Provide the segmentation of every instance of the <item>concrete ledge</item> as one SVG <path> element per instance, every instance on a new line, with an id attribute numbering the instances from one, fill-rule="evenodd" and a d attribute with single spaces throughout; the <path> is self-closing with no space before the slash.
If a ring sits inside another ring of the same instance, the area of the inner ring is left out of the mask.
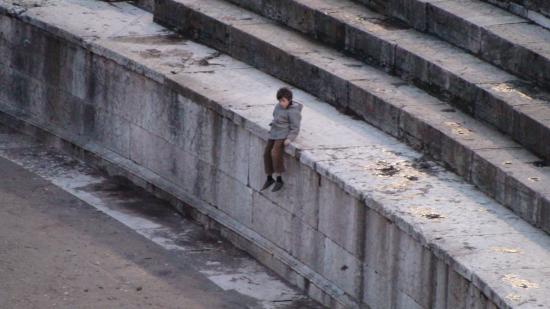
<path id="1" fill-rule="evenodd" d="M 361 121 L 352 119 L 304 92 L 296 90 L 297 99 L 305 105 L 303 133 L 288 150 L 285 158 L 289 171 L 287 189 L 280 194 L 258 193 L 263 177 L 260 163 L 274 92 L 283 83 L 238 61 L 199 44 L 179 38 L 152 23 L 152 15 L 122 4 L 117 7 L 86 0 L 58 0 L 48 5 L 12 15 L 1 14 L 3 38 L 19 33 L 22 41 L 33 43 L 38 71 L 32 74 L 4 63 L 2 67 L 0 102 L 2 120 L 98 164 L 113 173 L 122 175 L 182 208 L 185 202 L 194 208 L 187 208 L 200 223 L 214 228 L 328 307 L 417 308 L 514 308 L 521 302 L 548 307 L 550 286 L 545 278 L 550 268 L 549 237 L 458 178 L 416 152 Z M 59 6 L 80 16 L 92 5 L 97 5 L 101 21 L 91 18 L 84 20 L 59 19 Z M 15 60 L 20 47 L 14 43 L 6 59 Z M 98 36 L 81 37 L 79 30 L 99 32 Z M 58 52 L 64 57 L 52 58 L 44 51 Z M 131 15 L 134 23 L 120 26 Z M 44 66 L 46 58 L 54 63 Z"/>

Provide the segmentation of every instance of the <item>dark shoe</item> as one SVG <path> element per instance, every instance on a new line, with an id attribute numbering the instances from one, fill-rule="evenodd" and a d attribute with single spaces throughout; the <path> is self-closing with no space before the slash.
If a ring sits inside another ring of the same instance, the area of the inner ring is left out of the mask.
<path id="1" fill-rule="evenodd" d="M 268 177 L 266 181 L 261 190 L 262 191 L 268 188 L 274 183 L 275 183 L 275 181 L 272 177 Z"/>
<path id="2" fill-rule="evenodd" d="M 275 184 L 274 188 L 273 188 L 272 192 L 276 192 L 282 189 L 284 184 L 283 181 L 278 179 Z"/>

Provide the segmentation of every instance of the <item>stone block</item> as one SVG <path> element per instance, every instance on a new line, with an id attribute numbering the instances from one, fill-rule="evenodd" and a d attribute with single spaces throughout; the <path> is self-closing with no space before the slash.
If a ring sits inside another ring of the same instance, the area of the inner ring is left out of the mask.
<path id="1" fill-rule="evenodd" d="M 357 259 L 362 260 L 364 251 L 365 221 L 365 208 L 364 204 L 353 197 L 331 182 L 323 180 L 319 189 L 320 196 L 319 201 L 319 230 L 334 242 L 354 255 Z"/>
<path id="2" fill-rule="evenodd" d="M 417 309 L 421 309 L 430 308 L 428 307 L 424 307 L 422 306 L 407 294 L 400 291 L 396 291 L 395 303 L 395 307 L 398 308 Z"/>
<path id="3" fill-rule="evenodd" d="M 509 135 L 515 136 L 524 143 L 526 140 L 519 137 L 522 133 L 514 131 L 514 123 L 518 122 L 517 118 L 520 117 L 512 106 L 503 98 L 490 89 L 482 88 L 477 93 L 477 95 L 474 99 L 475 104 L 473 108 L 475 117 L 484 121 L 498 128 L 505 133 Z M 495 85 L 490 86 L 495 88 Z"/>
<path id="4" fill-rule="evenodd" d="M 427 27 L 428 31 L 450 42 L 466 49 L 476 54 L 480 52 L 482 39 L 481 36 L 482 28 L 463 19 L 449 11 L 440 6 L 436 3 L 430 3 L 427 9 Z"/>
<path id="5" fill-rule="evenodd" d="M 437 141 L 433 141 L 429 144 L 441 151 L 441 160 L 446 163 L 451 170 L 468 180 L 471 176 L 471 168 L 474 152 L 469 146 L 462 143 L 458 140 L 448 135 L 443 135 L 443 138 L 439 141 L 441 145 L 437 145 Z"/>
<path id="6" fill-rule="evenodd" d="M 537 222 L 539 222 L 541 229 L 548 233 L 550 233 L 550 220 L 544 218 L 550 218 L 550 198 L 546 197 L 540 197 L 539 200 L 539 218 L 537 218 Z"/>
<path id="7" fill-rule="evenodd" d="M 145 109 L 145 102 L 151 101 L 154 97 L 148 90 L 152 90 L 153 84 L 151 80 L 144 76 L 125 69 L 113 61 L 100 57 L 94 57 L 90 67 L 93 73 L 88 80 L 87 93 L 87 100 L 92 104 L 109 112 L 124 118 L 132 122 L 133 124 L 143 126 L 143 112 Z"/>
<path id="8" fill-rule="evenodd" d="M 215 187 L 216 201 L 216 206 L 236 220 L 239 223 L 252 228 L 252 202 L 253 190 L 234 178 L 217 169 L 215 175 L 216 179 L 211 179 L 209 183 L 218 183 Z"/>
<path id="9" fill-rule="evenodd" d="M 434 261 L 434 284 L 432 289 L 433 293 L 433 297 L 431 305 L 431 308 L 436 309 L 444 309 L 448 308 L 447 306 L 448 290 L 448 286 L 449 266 L 443 261 L 438 259 Z"/>
<path id="10" fill-rule="evenodd" d="M 153 0 L 137 0 L 136 3 L 137 6 L 149 12 L 153 12 L 154 11 L 154 7 L 155 1 Z"/>
<path id="11" fill-rule="evenodd" d="M 430 1 L 422 0 L 391 0 L 387 1 L 386 10 L 386 14 L 393 17 L 403 21 L 412 26 L 412 27 L 421 31 L 425 31 L 427 26 L 427 6 Z"/>
<path id="12" fill-rule="evenodd" d="M 130 128 L 131 124 L 125 119 L 107 112 L 107 111 L 99 108 L 95 110 L 94 117 L 94 129 L 92 134 L 92 138 L 99 143 L 103 145 L 110 150 L 120 155 L 125 158 L 130 158 Z"/>
<path id="13" fill-rule="evenodd" d="M 315 24 L 313 29 L 315 38 L 325 43 L 340 49 L 344 49 L 346 46 L 347 28 L 345 22 L 338 17 L 338 11 L 334 11 L 329 7 L 328 11 L 316 10 L 307 7 L 302 16 L 314 16 L 314 23 L 306 23 L 311 19 L 307 18 L 305 25 Z M 312 31 L 307 28 L 302 28 L 302 24 L 299 24 L 300 28 L 294 26 L 295 29 L 300 29 L 301 32 L 308 33 Z M 296 21 L 293 23 L 298 23 L 300 15 L 291 17 Z"/>
<path id="14" fill-rule="evenodd" d="M 226 18 L 224 23 L 218 21 L 215 17 L 204 14 L 198 9 L 202 3 L 195 1 L 187 1 L 183 2 L 173 1 L 157 1 L 155 7 L 155 22 L 170 27 L 175 28 L 195 39 L 199 39 L 208 45 L 225 52 L 229 50 L 231 42 L 230 37 L 230 30 L 228 26 L 230 18 Z M 204 5 L 208 5 L 206 2 Z"/>
<path id="15" fill-rule="evenodd" d="M 364 279 L 362 302 L 366 304 L 371 308 L 392 308 L 394 300 L 394 292 L 396 289 L 394 285 L 394 281 L 391 276 L 386 275 L 378 271 L 371 267 L 364 265 L 363 275 Z"/>
<path id="16" fill-rule="evenodd" d="M 406 294 L 415 302 L 425 308 L 429 308 L 432 294 L 433 292 L 431 288 L 434 283 L 433 272 L 434 274 L 433 263 L 434 257 L 431 252 L 420 244 L 415 239 L 403 233 L 399 239 L 399 249 L 396 264 L 397 268 L 395 272 L 396 288 Z"/>
<path id="17" fill-rule="evenodd" d="M 349 82 L 345 75 L 346 71 L 341 71 L 337 62 L 324 58 L 323 54 L 314 51 L 309 53 L 300 55 L 296 57 L 291 66 L 294 70 L 292 75 L 288 82 L 301 88 L 317 96 L 328 103 L 338 108 L 344 108 L 348 106 L 348 86 Z M 298 74 L 295 72 L 301 72 Z"/>
<path id="18" fill-rule="evenodd" d="M 165 177 L 171 180 L 177 179 L 178 170 L 177 163 L 177 151 L 176 147 L 160 137 L 136 125 L 130 125 L 130 159 L 134 162 L 150 170 L 160 176 Z"/>
<path id="19" fill-rule="evenodd" d="M 539 196 L 536 191 L 531 187 L 529 182 L 534 182 L 529 179 L 525 179 L 525 175 L 517 175 L 521 173 L 513 173 L 517 176 L 508 175 L 505 177 L 504 196 L 502 203 L 513 210 L 516 214 L 528 222 L 536 224 L 545 224 L 545 221 L 550 221 L 549 217 L 540 216 Z"/>
<path id="20" fill-rule="evenodd" d="M 178 96 L 177 108 L 175 106 L 173 112 L 178 114 L 170 116 L 169 127 L 173 129 L 176 134 L 174 143 L 183 149 L 199 157 L 210 164 L 214 164 L 214 159 L 218 154 L 218 150 L 215 143 L 216 139 L 215 134 L 221 134 L 222 117 L 214 112 L 192 101 L 181 96 Z"/>
<path id="21" fill-rule="evenodd" d="M 427 111 L 422 111 L 421 109 L 414 106 L 409 108 L 404 108 L 400 114 L 399 123 L 400 121 L 400 134 L 406 143 L 417 149 L 422 149 L 431 155 L 435 160 L 441 160 L 442 156 L 442 141 L 448 137 L 424 120 L 422 115 L 433 118 L 433 117 L 438 115 L 426 114 Z"/>
<path id="22" fill-rule="evenodd" d="M 260 194 L 255 192 L 253 195 L 253 209 L 252 226 L 254 230 L 281 248 L 287 251 L 290 250 L 292 227 L 292 215 L 287 211 L 273 203 Z"/>
<path id="23" fill-rule="evenodd" d="M 362 29 L 365 25 L 356 25 L 352 24 L 345 27 L 345 38 L 346 36 L 345 46 L 346 50 L 362 59 L 375 63 L 392 69 L 395 63 L 396 54 L 395 54 L 397 43 L 390 40 L 386 40 L 368 31 L 370 29 Z"/>
<path id="24" fill-rule="evenodd" d="M 397 259 L 399 250 L 398 248 L 399 244 L 400 232 L 395 224 L 373 210 L 368 209 L 366 212 L 365 235 L 365 245 L 364 262 L 366 266 L 372 269 L 372 271 L 387 277 L 392 277 L 395 269 L 394 264 Z"/>
<path id="25" fill-rule="evenodd" d="M 191 172 L 179 169 L 179 176 L 184 178 L 186 182 L 191 180 L 192 184 L 189 188 L 188 186 L 188 191 L 192 192 L 194 196 L 213 206 L 218 205 L 218 194 L 216 194 L 220 185 L 219 173 L 216 168 L 206 162 L 198 157 L 194 157 L 195 166 L 191 167 L 190 168 L 195 170 Z M 191 175 L 187 175 L 188 172 Z"/>
<path id="26" fill-rule="evenodd" d="M 536 25 L 525 23 L 518 24 L 498 25 L 487 26 L 482 33 L 481 56 L 485 59 L 514 73 L 524 78 L 532 80 L 544 87 L 550 86 L 550 55 L 545 51 L 548 47 L 548 41 L 550 38 L 550 32 Z M 538 68 L 533 71 L 533 67 Z"/>
<path id="27" fill-rule="evenodd" d="M 177 144 L 180 135 L 183 134 L 182 129 L 185 118 L 181 118 L 183 111 L 180 110 L 180 106 L 177 94 L 166 87 L 160 86 L 152 80 L 144 80 L 140 85 L 142 88 L 143 94 L 139 103 L 135 102 L 142 108 L 139 113 L 131 115 L 130 119 L 138 125 L 172 143 Z"/>
<path id="28" fill-rule="evenodd" d="M 323 268 L 325 248 L 325 236 L 321 233 L 295 216 L 292 217 L 291 236 L 291 247 L 290 253 L 300 261 L 308 266 L 316 272 L 320 272 Z"/>
<path id="29" fill-rule="evenodd" d="M 312 10 L 306 4 L 291 0 L 268 0 L 263 2 L 263 9 L 260 11 L 265 15 L 303 33 L 314 36 L 317 36 L 318 26 L 318 15 Z M 253 10 L 259 12 L 259 11 Z"/>
<path id="30" fill-rule="evenodd" d="M 549 144 L 550 134 L 548 133 L 550 126 L 550 122 L 547 120 L 550 113 L 549 112 L 545 105 L 536 104 L 531 106 L 519 106 L 514 109 L 514 117 L 510 125 L 512 131 L 510 135 L 517 140 L 521 142 L 522 145 L 544 159 L 549 160 L 550 158 L 550 142 Z"/>
<path id="31" fill-rule="evenodd" d="M 349 108 L 368 122 L 374 126 L 394 136 L 398 136 L 399 132 L 399 123 L 400 107 L 388 102 L 382 97 L 375 94 L 370 91 L 372 87 L 376 86 L 376 82 L 372 81 L 354 81 L 349 83 Z"/>
<path id="32" fill-rule="evenodd" d="M 252 25 L 239 25 L 238 28 L 231 29 L 230 35 L 231 37 L 231 45 L 229 53 L 234 57 L 241 60 L 283 80 L 288 82 L 292 82 L 296 73 L 297 69 L 291 70 L 294 59 L 291 53 L 283 49 L 284 46 L 277 45 L 278 41 L 282 45 L 286 39 L 290 41 L 291 37 L 285 36 L 285 33 L 279 33 L 279 37 L 269 38 L 269 36 L 277 35 L 270 32 L 271 24 L 266 24 L 265 23 Z"/>
<path id="33" fill-rule="evenodd" d="M 339 287 L 352 297 L 356 299 L 361 299 L 362 295 L 362 278 L 363 274 L 362 269 L 362 263 L 354 256 L 346 250 L 328 238 L 325 238 L 325 249 L 322 275 Z"/>
<path id="34" fill-rule="evenodd" d="M 449 269 L 448 277 L 447 292 L 447 308 L 467 308 L 468 298 L 468 292 L 470 283 L 466 280 L 459 274 L 451 269 Z"/>
<path id="35" fill-rule="evenodd" d="M 37 114 L 41 115 L 42 108 L 41 105 L 36 105 L 36 103 L 43 103 L 46 96 L 46 87 L 37 81 L 29 78 L 26 76 L 4 65 L 0 65 L 0 82 L 2 85 L 2 91 L 0 91 L 0 100 L 5 104 L 11 107 L 29 115 L 33 114 Z M 35 91 L 31 91 L 32 88 Z"/>
<path id="36" fill-rule="evenodd" d="M 251 134 L 247 131 L 237 125 L 227 118 L 222 118 L 221 128 L 214 128 L 213 136 L 215 149 L 214 152 L 213 161 L 215 166 L 226 174 L 239 181 L 242 186 L 248 186 L 249 179 L 249 173 L 248 169 L 250 152 L 250 144 Z"/>

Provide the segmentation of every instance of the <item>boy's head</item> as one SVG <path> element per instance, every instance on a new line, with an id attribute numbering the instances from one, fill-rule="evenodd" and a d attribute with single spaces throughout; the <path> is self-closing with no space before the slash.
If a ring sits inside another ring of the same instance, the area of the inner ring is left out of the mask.
<path id="1" fill-rule="evenodd" d="M 281 88 L 280 88 L 277 93 L 277 100 L 278 100 L 281 107 L 286 108 L 291 104 L 293 98 L 293 94 L 291 90 L 285 87 Z"/>

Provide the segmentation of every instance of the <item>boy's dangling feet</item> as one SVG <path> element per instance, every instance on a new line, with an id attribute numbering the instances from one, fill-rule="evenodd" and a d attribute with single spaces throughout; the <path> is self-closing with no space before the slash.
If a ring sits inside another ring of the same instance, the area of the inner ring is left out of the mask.
<path id="1" fill-rule="evenodd" d="M 275 183 L 275 182 L 274 178 L 270 175 L 269 176 L 268 174 L 267 179 L 261 190 L 262 191 L 268 188 L 273 184 Z"/>
<path id="2" fill-rule="evenodd" d="M 284 184 L 284 183 L 281 176 L 278 176 L 274 187 L 272 191 L 272 192 L 276 192 L 282 189 L 282 188 Z"/>

